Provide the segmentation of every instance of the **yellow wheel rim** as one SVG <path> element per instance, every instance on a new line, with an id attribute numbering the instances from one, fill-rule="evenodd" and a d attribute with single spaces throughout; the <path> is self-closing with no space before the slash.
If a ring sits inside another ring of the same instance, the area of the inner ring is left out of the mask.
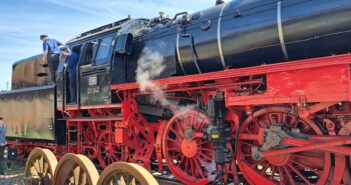
<path id="1" fill-rule="evenodd" d="M 112 164 L 105 169 L 102 173 L 98 181 L 98 185 L 135 185 L 141 184 L 142 185 L 158 185 L 158 183 L 151 173 L 149 172 L 144 168 L 136 164 L 122 162 L 118 162 Z"/>
<path id="2" fill-rule="evenodd" d="M 96 185 L 99 175 L 94 165 L 91 161 L 90 159 L 83 155 L 67 154 L 60 159 L 56 169 L 55 172 L 53 184 L 56 185 Z"/>
<path id="3" fill-rule="evenodd" d="M 35 181 L 40 185 L 50 185 L 52 184 L 52 180 L 55 172 L 55 169 L 57 165 L 57 160 L 55 156 L 51 151 L 47 149 L 35 148 L 30 154 L 27 160 L 25 170 L 25 175 L 26 177 L 30 177 L 37 180 Z"/>

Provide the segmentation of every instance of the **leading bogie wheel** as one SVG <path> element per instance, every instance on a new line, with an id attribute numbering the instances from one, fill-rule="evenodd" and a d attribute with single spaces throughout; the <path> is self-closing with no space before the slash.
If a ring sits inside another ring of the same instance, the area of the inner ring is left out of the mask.
<path id="1" fill-rule="evenodd" d="M 57 164 L 57 160 L 55 156 L 51 151 L 47 149 L 35 148 L 35 149 L 31 151 L 27 160 L 25 170 L 25 177 L 29 177 L 32 182 L 39 185 L 48 185 L 52 184 L 52 180 L 54 175 L 56 166 Z"/>
<path id="2" fill-rule="evenodd" d="M 102 173 L 99 179 L 97 184 L 100 185 L 158 185 L 158 183 L 154 177 L 144 168 L 136 164 L 130 163 L 121 162 L 117 162 L 108 166 Z"/>
<path id="3" fill-rule="evenodd" d="M 168 167 L 174 176 L 183 183 L 195 185 L 196 184 L 207 184 L 213 180 L 216 176 L 212 172 L 215 165 L 214 160 L 214 147 L 212 143 L 202 137 L 193 137 L 199 133 L 202 133 L 204 129 L 210 127 L 210 121 L 206 114 L 195 110 L 187 110 L 176 113 L 170 120 L 166 126 L 163 133 L 162 142 L 163 153 Z"/>
<path id="4" fill-rule="evenodd" d="M 56 169 L 55 172 L 53 184 L 56 185 L 96 185 L 99 175 L 97 170 L 91 160 L 87 157 L 83 155 L 67 154 L 60 159 Z"/>

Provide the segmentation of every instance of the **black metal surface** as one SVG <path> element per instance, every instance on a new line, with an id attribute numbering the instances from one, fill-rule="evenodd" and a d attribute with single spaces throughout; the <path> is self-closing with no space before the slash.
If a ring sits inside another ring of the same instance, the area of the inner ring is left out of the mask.
<path id="1" fill-rule="evenodd" d="M 110 104 L 111 102 L 111 88 L 110 90 L 111 80 L 110 67 L 108 66 L 96 66 L 98 67 L 93 67 L 81 68 L 80 79 L 80 99 L 81 105 L 91 105 L 106 104 Z"/>
<path id="2" fill-rule="evenodd" d="M 223 173 L 224 166 L 231 161 L 230 156 L 230 151 L 227 147 L 227 143 L 230 143 L 231 139 L 230 136 L 231 130 L 230 125 L 225 123 L 224 118 L 226 114 L 225 102 L 224 97 L 224 92 L 217 92 L 216 96 L 210 99 L 208 103 L 208 109 L 207 114 L 210 119 L 210 127 L 205 130 L 206 137 L 209 141 L 213 143 L 215 154 L 214 156 L 216 165 L 221 166 L 221 169 L 215 169 L 218 171 L 212 172 L 219 175 Z"/>
<path id="3" fill-rule="evenodd" d="M 155 24 L 150 27 L 144 28 L 143 34 L 135 40 L 133 54 L 128 60 L 134 67 L 143 49 L 148 48 L 163 55 L 167 65 L 166 69 L 168 76 L 187 74 L 202 73 L 221 70 L 225 68 L 238 68 L 273 63 L 318 57 L 327 56 L 333 54 L 342 54 L 351 51 L 351 0 L 332 1 L 328 0 L 286 0 L 282 1 L 272 0 L 236 0 L 189 15 L 188 21 L 165 22 L 161 24 Z M 193 38 L 193 46 L 189 40 L 189 38 Z M 177 65 L 177 73 L 173 71 Z M 197 56 L 194 60 L 194 50 Z M 184 71 L 180 68 L 182 64 Z M 200 70 L 196 66 L 197 62 Z"/>

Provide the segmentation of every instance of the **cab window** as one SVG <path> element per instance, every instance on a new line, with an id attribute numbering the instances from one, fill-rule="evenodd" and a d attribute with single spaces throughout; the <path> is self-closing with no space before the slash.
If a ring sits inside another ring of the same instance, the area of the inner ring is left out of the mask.
<path id="1" fill-rule="evenodd" d="M 110 50 L 112 44 L 113 36 L 109 36 L 111 37 L 107 37 L 102 39 L 101 38 L 99 44 L 98 49 L 95 60 L 96 62 L 95 64 L 97 65 L 106 63 L 108 61 Z"/>

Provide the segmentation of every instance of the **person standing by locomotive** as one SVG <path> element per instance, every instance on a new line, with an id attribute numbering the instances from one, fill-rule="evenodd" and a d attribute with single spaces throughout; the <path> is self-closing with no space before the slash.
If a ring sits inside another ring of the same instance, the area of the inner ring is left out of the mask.
<path id="1" fill-rule="evenodd" d="M 5 165 L 4 158 L 4 151 L 6 143 L 6 128 L 4 124 L 4 122 L 2 117 L 0 117 L 0 175 L 4 175 L 4 163 Z"/>
<path id="2" fill-rule="evenodd" d="M 65 46 L 60 48 L 62 55 L 66 57 L 66 61 L 65 66 L 67 68 L 69 80 L 70 99 L 70 103 L 76 103 L 77 101 L 77 79 L 76 75 L 77 71 L 77 66 L 79 62 L 79 55 L 76 53 L 70 50 L 69 47 Z"/>
<path id="3" fill-rule="evenodd" d="M 59 62 L 59 46 L 63 44 L 62 43 L 54 39 L 50 39 L 48 36 L 43 34 L 43 35 L 40 36 L 40 38 L 43 43 L 43 55 L 44 61 L 47 60 L 48 66 L 50 70 L 51 76 L 51 82 L 55 83 L 56 81 L 56 72 Z"/>

